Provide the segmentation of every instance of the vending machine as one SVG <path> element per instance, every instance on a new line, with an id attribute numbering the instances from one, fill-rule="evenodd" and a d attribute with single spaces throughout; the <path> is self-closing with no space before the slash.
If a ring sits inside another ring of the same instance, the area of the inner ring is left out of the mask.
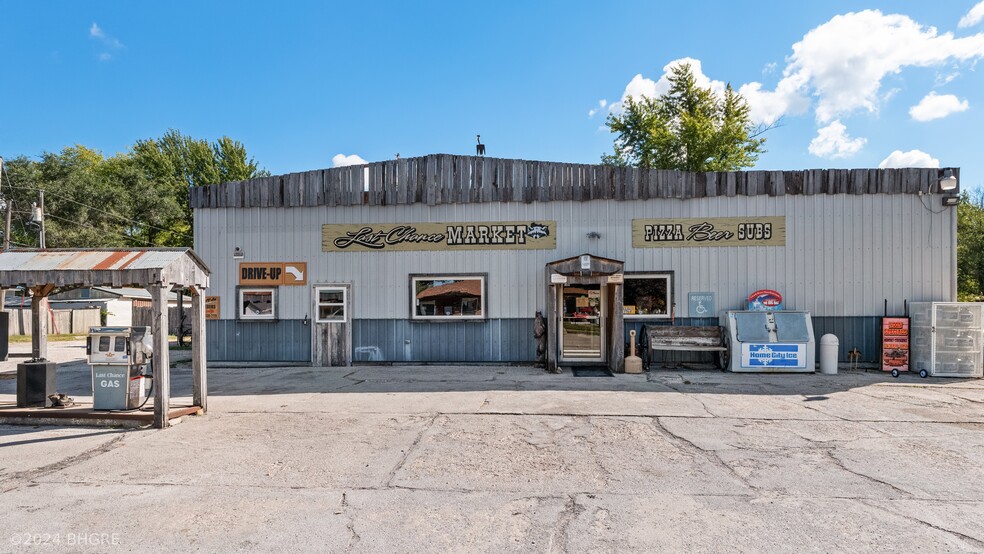
<path id="1" fill-rule="evenodd" d="M 150 365 L 153 349 L 152 337 L 149 327 L 90 327 L 87 344 L 87 358 L 92 370 L 93 410 L 131 410 L 139 408 L 147 397 L 145 392 L 146 380 L 150 375 Z"/>
<path id="2" fill-rule="evenodd" d="M 725 313 L 727 333 L 728 361 L 726 369 L 733 372 L 775 372 L 802 373 L 815 371 L 816 348 L 811 316 L 810 312 L 788 311 L 729 311 Z"/>

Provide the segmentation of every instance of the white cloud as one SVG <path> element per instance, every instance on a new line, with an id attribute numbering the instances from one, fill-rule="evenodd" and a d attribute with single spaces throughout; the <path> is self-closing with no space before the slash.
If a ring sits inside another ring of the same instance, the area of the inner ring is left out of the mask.
<path id="1" fill-rule="evenodd" d="M 343 154 L 337 154 L 332 159 L 333 167 L 341 167 L 357 165 L 366 165 L 368 162 L 359 156 L 354 154 L 347 156 Z"/>
<path id="2" fill-rule="evenodd" d="M 89 36 L 94 39 L 102 43 L 104 48 L 109 49 L 100 53 L 98 57 L 99 61 L 108 61 L 112 59 L 112 55 L 109 50 L 120 49 L 124 48 L 124 45 L 117 39 L 106 34 L 105 32 L 97 23 L 93 22 L 89 29 Z"/>
<path id="3" fill-rule="evenodd" d="M 616 113 L 621 113 L 625 101 L 630 96 L 636 101 L 645 98 L 655 98 L 666 94 L 669 90 L 671 85 L 668 78 L 670 71 L 678 65 L 689 64 L 697 85 L 703 88 L 711 88 L 715 93 L 723 94 L 726 84 L 721 81 L 712 80 L 703 73 L 701 60 L 686 57 L 671 61 L 663 67 L 663 73 L 657 81 L 645 77 L 641 74 L 637 74 L 626 86 L 620 101 L 609 104 L 609 111 Z"/>
<path id="4" fill-rule="evenodd" d="M 973 6 L 969 12 L 961 18 L 958 24 L 958 27 L 963 28 L 974 26 L 981 22 L 984 17 L 984 1 L 982 1 Z"/>
<path id="5" fill-rule="evenodd" d="M 760 82 L 750 82 L 735 88 L 748 101 L 752 122 L 769 125 L 785 115 L 795 115 L 813 110 L 819 134 L 811 143 L 810 151 L 826 157 L 847 157 L 864 147 L 865 139 L 848 137 L 841 120 L 858 110 L 874 114 L 899 91 L 895 88 L 883 91 L 883 81 L 907 68 L 920 67 L 934 68 L 946 74 L 937 78 L 937 86 L 959 76 L 960 63 L 971 64 L 984 58 L 984 32 L 957 38 L 950 32 L 940 33 L 935 27 L 922 25 L 904 14 L 884 14 L 878 10 L 864 10 L 835 16 L 811 30 L 793 45 L 780 79 L 771 91 Z M 667 92 L 669 85 L 666 74 L 676 63 L 690 63 L 701 87 L 710 85 L 719 92 L 725 85 L 702 74 L 701 61 L 691 58 L 682 58 L 665 65 L 662 76 L 655 81 L 638 74 L 627 84 L 620 100 L 609 105 L 609 111 L 620 113 L 626 97 L 655 97 Z M 964 19 L 977 22 L 984 18 L 984 2 L 979 2 Z M 958 100 L 957 107 L 967 109 Z"/>
<path id="6" fill-rule="evenodd" d="M 835 120 L 825 127 L 820 128 L 817 135 L 811 142 L 808 149 L 811 154 L 819 157 L 833 159 L 850 157 L 860 151 L 866 142 L 866 138 L 852 138 L 846 133 L 846 128 L 839 120 Z"/>
<path id="7" fill-rule="evenodd" d="M 936 28 L 922 26 L 905 15 L 893 14 L 885 15 L 875 9 L 837 16 L 807 33 L 802 40 L 793 45 L 793 53 L 785 70 L 783 81 L 791 80 L 798 86 L 808 89 L 817 97 L 816 120 L 825 123 L 860 109 L 876 112 L 879 106 L 879 92 L 883 78 L 910 66 L 921 67 L 935 66 L 951 61 L 966 61 L 984 57 L 984 33 L 956 39 L 951 33 L 938 34 Z"/>
<path id="8" fill-rule="evenodd" d="M 602 110 L 608 106 L 608 102 L 605 98 L 598 101 L 599 108 L 593 108 L 589 110 L 588 115 L 589 119 L 593 117 Z"/>
<path id="9" fill-rule="evenodd" d="M 770 125 L 784 115 L 804 113 L 809 107 L 809 99 L 801 93 L 795 81 L 785 79 L 780 82 L 775 91 L 762 90 L 762 84 L 757 82 L 748 83 L 740 86 L 738 92 L 747 100 L 749 107 L 749 115 L 753 122 Z"/>
<path id="10" fill-rule="evenodd" d="M 809 107 L 809 99 L 799 90 L 801 78 L 783 79 L 775 91 L 762 91 L 762 84 L 755 82 L 743 85 L 736 90 L 748 101 L 751 119 L 755 123 L 771 124 L 784 114 L 795 114 L 805 112 Z M 630 96 L 637 100 L 644 98 L 653 98 L 666 94 L 670 87 L 668 75 L 675 66 L 686 63 L 690 65 L 698 85 L 704 88 L 711 88 L 715 93 L 723 95 L 726 85 L 723 81 L 713 80 L 703 73 L 701 60 L 687 57 L 671 61 L 663 67 L 663 74 L 655 81 L 638 74 L 632 78 L 625 88 L 620 100 L 609 104 L 609 112 L 621 113 L 624 102 Z"/>
<path id="11" fill-rule="evenodd" d="M 940 87 L 949 83 L 961 75 L 959 71 L 955 71 L 947 74 L 937 74 L 935 81 L 935 86 Z"/>
<path id="12" fill-rule="evenodd" d="M 954 113 L 962 112 L 970 108 L 967 100 L 960 101 L 957 96 L 948 94 L 946 95 L 938 95 L 934 92 L 931 92 L 916 105 L 909 108 L 909 113 L 912 118 L 917 121 L 924 122 L 943 118 Z"/>
<path id="13" fill-rule="evenodd" d="M 940 168 L 940 161 L 928 154 L 919 150 L 912 150 L 905 152 L 899 150 L 895 150 L 879 164 L 879 168 L 904 168 L 913 167 L 922 168 L 926 167 L 931 168 Z"/>

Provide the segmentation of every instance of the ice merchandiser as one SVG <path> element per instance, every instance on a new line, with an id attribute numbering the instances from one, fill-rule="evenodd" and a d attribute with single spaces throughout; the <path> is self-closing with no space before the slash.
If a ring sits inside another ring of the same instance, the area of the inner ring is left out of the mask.
<path id="1" fill-rule="evenodd" d="M 910 325 L 912 357 L 911 369 L 919 372 L 919 376 L 956 377 L 983 377 L 982 349 L 984 345 L 984 303 L 954 302 L 912 302 L 910 306 Z"/>
<path id="2" fill-rule="evenodd" d="M 728 357 L 726 369 L 733 372 L 776 372 L 805 373 L 815 371 L 816 346 L 810 312 L 790 311 L 727 311 L 726 318 Z"/>

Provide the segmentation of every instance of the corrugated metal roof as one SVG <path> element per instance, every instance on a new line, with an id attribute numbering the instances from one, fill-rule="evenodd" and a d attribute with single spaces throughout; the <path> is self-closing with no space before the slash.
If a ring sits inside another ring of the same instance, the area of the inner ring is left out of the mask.
<path id="1" fill-rule="evenodd" d="M 16 270 L 21 271 L 50 271 L 121 270 L 162 269 L 186 255 L 190 255 L 207 273 L 207 267 L 190 248 L 163 248 L 159 249 L 91 249 L 82 250 L 72 249 L 18 250 L 10 251 L 0 254 L 0 271 Z"/>

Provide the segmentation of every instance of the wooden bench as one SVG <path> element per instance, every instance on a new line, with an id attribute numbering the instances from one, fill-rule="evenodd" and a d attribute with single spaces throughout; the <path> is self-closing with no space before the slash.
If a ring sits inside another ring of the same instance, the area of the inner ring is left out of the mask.
<path id="1" fill-rule="evenodd" d="M 698 351 L 717 352 L 716 361 L 718 367 L 724 369 L 727 364 L 728 348 L 726 342 L 726 336 L 724 327 L 716 326 L 644 326 L 640 335 L 640 339 L 645 367 L 648 370 L 655 351 Z"/>

